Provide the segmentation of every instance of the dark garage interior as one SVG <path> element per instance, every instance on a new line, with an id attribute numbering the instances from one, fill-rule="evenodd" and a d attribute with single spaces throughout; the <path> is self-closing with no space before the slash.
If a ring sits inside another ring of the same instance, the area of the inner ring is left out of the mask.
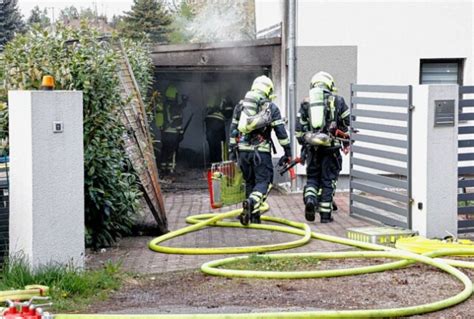
<path id="1" fill-rule="evenodd" d="M 158 90 L 163 95 L 168 85 L 173 85 L 178 89 L 179 95 L 183 94 L 188 96 L 188 101 L 183 113 L 183 126 L 190 121 L 181 143 L 177 156 L 177 168 L 194 168 L 205 169 L 210 165 L 209 160 L 209 152 L 206 137 L 205 117 L 207 104 L 212 95 L 217 97 L 218 101 L 224 98 L 234 106 L 239 102 L 250 88 L 252 82 L 255 77 L 262 74 L 268 74 L 269 69 L 258 69 L 253 71 L 233 70 L 199 71 L 168 71 L 170 70 L 156 72 L 156 81 Z M 231 116 L 226 119 L 226 135 L 228 138 L 229 134 L 228 130 L 231 120 Z"/>

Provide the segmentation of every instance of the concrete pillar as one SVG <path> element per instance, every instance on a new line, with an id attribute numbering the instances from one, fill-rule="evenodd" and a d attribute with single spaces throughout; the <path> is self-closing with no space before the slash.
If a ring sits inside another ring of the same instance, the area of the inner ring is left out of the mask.
<path id="1" fill-rule="evenodd" d="M 458 152 L 458 85 L 420 85 L 413 87 L 413 102 L 414 108 L 413 112 L 412 155 L 412 228 L 424 236 L 431 238 L 442 238 L 450 234 L 457 235 L 457 206 Z"/>
<path id="2" fill-rule="evenodd" d="M 49 263 L 72 264 L 78 267 L 83 267 L 84 261 L 84 191 L 83 124 L 82 92 L 72 91 L 9 91 L 10 178 L 10 255 L 21 253 L 25 256 L 33 267 Z"/>

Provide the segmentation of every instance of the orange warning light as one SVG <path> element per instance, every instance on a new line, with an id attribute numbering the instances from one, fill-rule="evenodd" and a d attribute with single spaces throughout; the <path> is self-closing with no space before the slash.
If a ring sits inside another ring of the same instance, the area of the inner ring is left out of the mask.
<path id="1" fill-rule="evenodd" d="M 40 89 L 43 90 L 53 90 L 55 84 L 54 77 L 49 75 L 45 75 L 44 77 L 43 75 L 42 83 Z"/>

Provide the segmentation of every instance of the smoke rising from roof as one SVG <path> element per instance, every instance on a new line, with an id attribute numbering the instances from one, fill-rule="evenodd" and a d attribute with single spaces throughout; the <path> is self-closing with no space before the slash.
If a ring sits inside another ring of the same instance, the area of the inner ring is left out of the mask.
<path id="1" fill-rule="evenodd" d="M 215 42 L 228 41 L 249 40 L 255 38 L 255 12 L 251 0 L 219 1 L 217 4 L 217 1 L 201 1 L 196 7 L 195 14 L 193 18 L 185 24 L 185 31 L 189 33 L 192 42 Z"/>

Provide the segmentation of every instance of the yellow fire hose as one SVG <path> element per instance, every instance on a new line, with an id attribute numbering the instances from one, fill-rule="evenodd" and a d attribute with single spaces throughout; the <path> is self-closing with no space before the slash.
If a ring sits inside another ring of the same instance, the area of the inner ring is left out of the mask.
<path id="1" fill-rule="evenodd" d="M 218 214 L 204 214 L 187 217 L 186 221 L 192 225 L 166 234 L 152 240 L 149 244 L 149 248 L 157 252 L 175 254 L 227 254 L 260 253 L 294 248 L 304 245 L 309 242 L 312 238 L 364 249 L 364 251 L 328 252 L 281 254 L 270 254 L 265 256 L 272 259 L 305 257 L 310 256 L 322 259 L 364 258 L 380 258 L 399 259 L 397 261 L 376 265 L 344 269 L 281 272 L 271 271 L 252 271 L 225 269 L 219 267 L 241 259 L 250 258 L 246 256 L 232 257 L 208 262 L 202 265 L 201 270 L 205 273 L 212 275 L 230 277 L 294 279 L 330 277 L 365 274 L 397 269 L 418 262 L 435 267 L 453 276 L 463 284 L 464 288 L 460 293 L 446 299 L 426 304 L 415 306 L 385 309 L 312 311 L 292 312 L 239 313 L 235 314 L 184 314 L 172 315 L 166 314 L 144 315 L 84 314 L 60 314 L 55 316 L 56 319 L 88 318 L 93 319 L 123 319 L 127 318 L 142 319 L 175 318 L 191 319 L 202 318 L 215 319 L 234 318 L 355 318 L 393 317 L 417 315 L 440 310 L 461 303 L 470 297 L 473 292 L 473 283 L 466 275 L 454 267 L 461 267 L 474 268 L 474 263 L 465 261 L 442 259 L 436 258 L 444 256 L 474 256 L 474 248 L 461 246 L 453 248 L 436 250 L 429 250 L 421 255 L 411 252 L 384 246 L 328 235 L 312 232 L 307 224 L 290 221 L 280 218 L 268 216 L 262 216 L 263 221 L 281 224 L 286 226 L 270 224 L 252 224 L 248 226 L 242 226 L 239 222 L 227 221 L 222 220 L 235 217 L 242 212 L 240 208 L 229 212 Z M 162 243 L 170 239 L 203 229 L 208 226 L 248 228 L 283 232 L 302 236 L 297 240 L 285 243 L 244 247 L 190 248 L 160 246 Z M 262 210 L 268 210 L 268 206 L 264 206 Z"/>
<path id="2" fill-rule="evenodd" d="M 49 287 L 40 285 L 28 285 L 22 290 L 12 290 L 0 291 L 0 302 L 4 303 L 8 300 L 27 300 L 33 297 L 43 296 L 47 295 L 49 291 Z M 0 308 L 0 315 L 6 309 Z"/>
<path id="3" fill-rule="evenodd" d="M 4 302 L 8 300 L 22 300 L 31 299 L 32 297 L 43 296 L 47 295 L 49 290 L 48 286 L 36 285 L 28 285 L 22 290 L 14 290 L 0 291 L 0 302 Z"/>

